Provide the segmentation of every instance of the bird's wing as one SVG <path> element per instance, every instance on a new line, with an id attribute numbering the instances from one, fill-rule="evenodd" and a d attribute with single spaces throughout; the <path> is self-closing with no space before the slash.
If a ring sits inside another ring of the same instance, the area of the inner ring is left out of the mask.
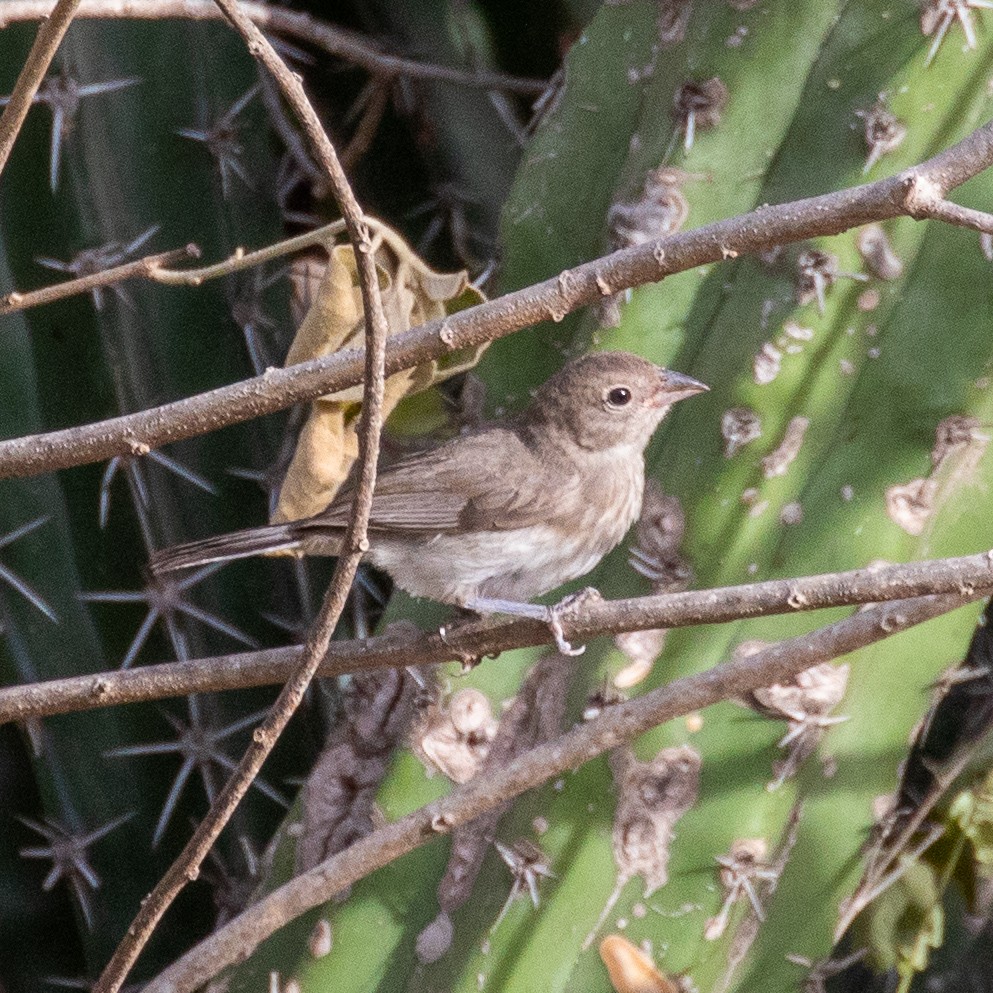
<path id="1" fill-rule="evenodd" d="M 547 482 L 547 468 L 515 433 L 505 428 L 490 428 L 426 452 L 414 454 L 387 468 L 377 477 L 370 517 L 370 531 L 457 532 L 468 530 L 501 530 L 522 527 L 542 521 L 549 510 L 540 498 Z M 354 489 L 351 484 L 339 492 L 326 510 L 300 525 L 305 528 L 342 527 L 347 521 Z"/>

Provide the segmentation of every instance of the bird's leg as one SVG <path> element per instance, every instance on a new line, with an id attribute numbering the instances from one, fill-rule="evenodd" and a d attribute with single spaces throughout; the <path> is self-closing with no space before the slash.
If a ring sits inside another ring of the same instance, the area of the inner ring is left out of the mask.
<path id="1" fill-rule="evenodd" d="M 478 614 L 488 614 L 497 613 L 539 620 L 548 625 L 554 638 L 558 651 L 564 656 L 579 656 L 585 651 L 585 646 L 574 647 L 565 639 L 561 619 L 561 614 L 573 604 L 575 597 L 568 597 L 554 606 L 537 605 L 509 600 L 476 597 L 468 599 L 462 606 Z"/>

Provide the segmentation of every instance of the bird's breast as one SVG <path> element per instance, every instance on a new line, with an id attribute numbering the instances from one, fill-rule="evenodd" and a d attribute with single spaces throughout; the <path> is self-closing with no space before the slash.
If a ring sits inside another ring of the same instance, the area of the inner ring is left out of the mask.
<path id="1" fill-rule="evenodd" d="M 618 545 L 640 513 L 644 487 L 643 461 L 639 458 L 604 461 L 562 487 L 562 500 L 550 504 L 546 519 L 517 529 L 473 530 L 422 536 L 417 540 L 384 537 L 374 544 L 368 556 L 374 565 L 389 572 L 397 584 L 413 595 L 457 604 L 476 597 L 527 601 L 590 572 L 608 552 Z"/>

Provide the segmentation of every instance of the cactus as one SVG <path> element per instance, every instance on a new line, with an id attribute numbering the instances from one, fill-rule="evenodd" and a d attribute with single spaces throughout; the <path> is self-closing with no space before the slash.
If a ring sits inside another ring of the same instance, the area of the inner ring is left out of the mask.
<path id="1" fill-rule="evenodd" d="M 282 930 L 225 977 L 229 989 L 259 989 L 274 974 L 308 988 L 621 990 L 631 975 L 683 977 L 700 990 L 796 989 L 834 946 L 841 905 L 857 888 L 877 797 L 893 792 L 912 728 L 929 709 L 931 683 L 964 654 L 981 608 L 972 605 L 808 675 L 805 687 L 772 689 L 665 726 L 517 801 L 495 827 L 496 847 L 462 834 L 455 845 L 479 878 L 456 897 L 442 883 L 451 848 L 447 840 L 419 849 Z M 706 380 L 713 392 L 673 414 L 649 455 L 650 475 L 661 487 L 634 538 L 641 576 L 621 548 L 589 580 L 610 597 L 692 584 L 701 587 L 973 551 L 991 543 L 986 425 L 991 422 L 987 321 L 989 262 L 969 231 L 904 221 L 682 274 L 493 344 L 478 366 L 493 410 L 515 406 L 572 351 L 623 347 Z M 563 85 L 527 145 L 501 217 L 502 288 L 521 288 L 626 243 L 893 173 L 942 149 L 983 121 L 990 42 L 943 21 L 877 0 L 711 4 L 634 0 L 600 7 L 567 55 Z M 272 146 L 265 138 L 263 95 L 239 42 L 219 25 L 75 24 L 61 64 L 89 81 L 142 80 L 82 102 L 75 131 L 64 138 L 54 199 L 47 132 L 33 116 L 4 178 L 0 284 L 25 288 L 45 281 L 32 255 L 63 261 L 108 240 L 140 252 L 197 240 L 209 259 L 281 237 Z M 148 549 L 190 537 L 261 522 L 267 495 L 225 469 L 265 466 L 280 443 L 281 425 L 268 421 L 178 445 L 164 454 L 186 468 L 144 460 L 4 485 L 0 527 L 6 534 L 45 516 L 47 523 L 0 547 L 0 563 L 35 592 L 2 588 L 4 682 L 102 670 L 123 658 L 198 657 L 281 637 L 265 615 L 305 624 L 326 569 L 236 564 L 182 595 L 224 628 L 176 616 L 132 652 L 148 600 L 134 606 L 99 601 L 99 593 L 147 589 L 141 566 Z M 252 361 L 279 362 L 290 341 L 281 290 L 264 276 L 191 291 L 129 285 L 130 304 L 109 291 L 8 318 L 2 430 L 8 437 L 146 407 L 252 374 Z M 375 754 L 376 776 L 353 809 L 360 830 L 423 805 L 505 748 L 518 700 L 535 701 L 535 735 L 550 736 L 622 690 L 635 693 L 825 622 L 800 614 L 593 644 L 564 685 L 541 650 L 513 651 L 464 675 L 453 665 L 431 676 L 432 706 L 410 712 Z M 161 817 L 176 765 L 133 751 L 177 732 L 179 719 L 226 734 L 270 697 L 251 692 L 162 708 L 103 711 L 49 721 L 30 775 L 41 800 L 18 799 L 16 811 L 89 837 L 128 814 L 129 824 L 92 841 L 102 887 L 87 890 L 92 929 L 75 901 L 79 954 L 1 974 L 13 991 L 48 973 L 98 968 L 200 806 L 189 787 L 167 825 Z M 484 96 L 428 90 L 442 136 L 432 178 L 474 183 L 470 250 L 484 247 L 515 162 Z M 458 26 L 426 4 L 391 12 L 397 36 L 443 59 L 471 37 L 475 54 L 487 51 L 484 8 Z M 279 809 L 262 796 L 246 803 L 222 849 L 238 872 L 264 846 Z M 18 850 L 47 842 L 3 826 L 0 858 L 13 894 L 39 917 L 67 909 L 39 903 Z M 312 758 L 322 716 L 314 706 L 265 772 L 271 785 Z M 339 688 L 346 699 L 331 740 L 368 760 L 369 750 L 348 715 L 357 693 L 373 702 L 386 684 L 363 678 Z M 188 921 L 151 950 L 148 974 L 210 926 L 202 890 Z M 299 866 L 293 831 L 284 830 L 261 870 L 260 891 L 277 886 Z M 899 968 L 905 983 L 930 963 L 878 940 L 866 965 Z M 438 421 L 438 403 L 403 403 L 392 418 L 397 437 Z M 663 780 L 676 798 L 660 810 L 639 808 L 637 784 Z M 395 596 L 385 615 L 435 625 L 439 612 Z M 982 175 L 961 191 L 964 204 L 988 204 L 993 180 Z M 26 33 L 9 29 L 0 39 L 8 64 L 21 63 Z M 931 938 L 938 892 L 909 943 L 920 952 Z M 648 816 L 652 842 L 632 846 L 624 828 Z M 978 837 L 961 800 L 954 823 Z M 307 820 L 299 799 L 283 827 Z"/>
<path id="2" fill-rule="evenodd" d="M 642 762 L 688 747 L 700 758 L 699 795 L 674 823 L 669 862 L 646 880 L 633 864 L 615 866 L 610 838 L 622 808 L 615 767 L 636 757 L 596 762 L 518 801 L 496 834 L 504 847 L 485 856 L 471 901 L 451 914 L 451 933 L 429 930 L 439 908 L 428 894 L 443 870 L 438 844 L 355 886 L 347 900 L 286 929 L 232 976 L 232 988 L 250 988 L 271 968 L 308 986 L 329 982 L 344 990 L 397 981 L 412 989 L 609 988 L 595 944 L 620 927 L 635 946 L 648 944 L 655 967 L 703 989 L 797 988 L 832 948 L 840 904 L 855 888 L 875 797 L 893 791 L 909 731 L 927 709 L 931 681 L 964 651 L 978 612 L 974 606 L 853 656 L 831 713 L 809 702 L 809 722 L 793 721 L 793 752 L 776 749 L 785 727 L 774 696 L 764 698 L 763 716 L 731 702 L 643 737 L 634 753 Z M 628 347 L 711 382 L 713 394 L 674 414 L 651 460 L 652 473 L 686 513 L 683 552 L 700 587 L 981 548 L 991 528 L 979 494 L 985 478 L 984 283 L 988 265 L 973 234 L 899 220 L 859 241 L 851 234 L 666 280 L 631 292 L 614 330 L 597 329 L 590 316 L 574 316 L 494 344 L 479 366 L 498 405 L 517 401 L 573 348 Z M 930 69 L 916 17 L 879 6 L 765 4 L 744 14 L 720 5 L 695 5 L 681 40 L 659 53 L 656 4 L 603 6 L 569 56 L 562 95 L 530 144 L 504 214 L 505 288 L 527 285 L 618 244 L 610 219 L 634 226 L 650 170 L 678 167 L 690 225 L 845 185 L 912 165 L 981 122 L 981 53 L 939 51 Z M 824 621 L 801 615 L 670 634 L 645 686 L 709 667 L 752 640 L 778 641 Z M 444 688 L 483 690 L 497 714 L 540 654 L 523 650 L 465 676 L 448 674 Z M 380 789 L 380 805 L 390 818 L 431 799 L 439 786 L 406 754 Z M 717 77 L 727 91 L 726 106 L 689 140 L 687 115 L 672 110 L 678 88 Z M 629 652 L 593 644 L 573 677 L 573 702 L 631 665 Z M 525 897 L 503 907 L 509 893 L 528 893 L 513 843 L 522 838 L 540 846 L 537 910 Z M 629 594 L 645 588 L 618 552 L 593 578 L 607 594 Z M 316 918 L 327 920 L 335 937 L 331 954 L 314 959 L 304 941 Z M 930 349 L 938 328 L 954 329 L 955 350 Z M 974 181 L 965 202 L 981 204 L 990 181 Z M 749 441 L 739 414 L 761 431 Z M 918 112 L 926 89 L 930 117 Z"/>

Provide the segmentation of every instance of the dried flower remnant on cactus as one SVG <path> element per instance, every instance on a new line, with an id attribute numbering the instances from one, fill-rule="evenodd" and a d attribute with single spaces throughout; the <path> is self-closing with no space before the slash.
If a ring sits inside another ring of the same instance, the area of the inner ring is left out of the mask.
<path id="1" fill-rule="evenodd" d="M 712 128 L 719 124 L 729 100 L 729 91 L 720 78 L 716 76 L 701 82 L 689 81 L 681 85 L 674 95 L 674 116 L 684 136 L 684 149 L 687 153 L 692 149 L 697 130 L 704 130 Z"/>
<path id="2" fill-rule="evenodd" d="M 883 94 L 869 111 L 857 111 L 856 115 L 864 121 L 864 136 L 868 152 L 867 158 L 863 168 L 863 174 L 868 173 L 882 156 L 898 148 L 906 138 L 907 127 L 888 107 Z"/>
<path id="3" fill-rule="evenodd" d="M 871 274 L 879 279 L 888 280 L 898 279 L 903 275 L 904 269 L 903 262 L 896 253 L 883 227 L 878 224 L 869 224 L 857 230 L 856 237 L 856 245 L 862 259 Z"/>
<path id="4" fill-rule="evenodd" d="M 697 801 L 702 758 L 696 750 L 688 746 L 662 749 L 651 762 L 639 762 L 627 748 L 619 749 L 611 754 L 611 766 L 619 794 L 613 829 L 613 847 L 619 882 L 623 883 L 635 876 L 641 876 L 644 882 L 644 895 L 649 897 L 667 882 L 671 844 L 675 836 L 675 826 Z"/>
<path id="5" fill-rule="evenodd" d="M 511 889 L 506 900 L 491 929 L 491 933 L 496 930 L 514 901 L 522 894 L 528 895 L 534 908 L 538 908 L 540 904 L 539 884 L 542 879 L 551 879 L 555 878 L 544 852 L 538 844 L 526 838 L 519 838 L 511 847 L 495 840 L 494 845 L 501 859 L 510 870 L 513 878 Z"/>
<path id="6" fill-rule="evenodd" d="M 805 305 L 813 300 L 817 301 L 819 312 L 824 313 L 826 291 L 840 275 L 837 258 L 833 255 L 816 249 L 806 249 L 799 254 L 797 261 L 798 276 L 796 286 L 796 300 L 801 305 Z"/>
<path id="7" fill-rule="evenodd" d="M 569 679 L 573 669 L 571 660 L 556 653 L 545 653 L 532 667 L 510 705 L 503 713 L 485 759 L 476 774 L 482 776 L 509 763 L 514 757 L 561 732 Z M 440 911 L 435 919 L 422 930 L 416 945 L 419 960 L 424 963 L 436 961 L 449 949 L 454 934 L 450 915 L 468 900 L 501 818 L 512 805 L 507 802 L 453 830 L 449 860 L 437 890 Z"/>
<path id="8" fill-rule="evenodd" d="M 733 841 L 728 856 L 717 856 L 715 860 L 719 866 L 719 878 L 725 895 L 720 911 L 705 923 L 704 938 L 709 941 L 719 939 L 724 933 L 729 922 L 731 912 L 736 905 L 746 900 L 759 921 L 764 920 L 764 912 L 761 904 L 759 890 L 762 883 L 775 883 L 779 874 L 768 862 L 768 845 L 764 838 L 750 838 Z"/>
<path id="9" fill-rule="evenodd" d="M 775 450 L 761 460 L 763 474 L 767 480 L 785 475 L 801 450 L 805 435 L 810 423 L 808 418 L 801 416 L 796 416 L 791 419 L 787 426 L 781 443 Z"/>
<path id="10" fill-rule="evenodd" d="M 827 728 L 847 720 L 845 716 L 829 716 L 845 696 L 850 669 L 847 664 L 837 665 L 822 663 L 802 671 L 791 681 L 757 689 L 748 695 L 745 702 L 758 712 L 771 719 L 788 721 L 788 731 L 777 744 L 780 749 L 786 750 L 786 756 L 773 764 L 774 780 L 766 787 L 771 791 L 779 788 L 785 780 L 794 776 L 802 764 L 813 753 Z"/>
<path id="11" fill-rule="evenodd" d="M 629 563 L 634 570 L 651 581 L 655 592 L 672 592 L 684 589 L 692 579 L 692 570 L 679 550 L 685 531 L 685 515 L 678 497 L 665 494 L 657 482 L 651 479 L 646 481 L 641 514 L 635 529 L 635 540 L 629 554 Z"/>
<path id="12" fill-rule="evenodd" d="M 965 415 L 952 415 L 945 418 L 937 425 L 935 433 L 935 443 L 931 452 L 933 472 L 937 472 L 948 459 L 964 453 L 965 448 L 979 441 L 983 447 L 991 439 L 981 429 L 981 424 L 977 418 Z"/>
<path id="13" fill-rule="evenodd" d="M 672 47 L 685 39 L 686 31 L 692 12 L 694 0 L 659 0 L 656 21 L 657 35 L 662 48 Z"/>
<path id="14" fill-rule="evenodd" d="M 990 435 L 980 430 L 980 424 L 975 418 L 961 415 L 952 415 L 942 420 L 936 427 L 935 442 L 931 452 L 932 472 L 926 477 L 920 477 L 888 487 L 885 494 L 887 515 L 906 532 L 917 537 L 923 533 L 939 501 L 939 494 L 944 489 L 967 482 L 990 441 Z"/>
<path id="15" fill-rule="evenodd" d="M 887 488 L 885 496 L 887 513 L 890 519 L 910 535 L 917 536 L 922 534 L 933 511 L 938 486 L 932 479 L 918 478 L 904 484 L 896 484 Z"/>
<path id="16" fill-rule="evenodd" d="M 764 342 L 753 359 L 753 379 L 757 385 L 767 385 L 775 380 L 780 373 L 784 356 L 801 353 L 806 343 L 814 338 L 814 329 L 803 327 L 791 319 L 784 323 L 782 330 L 773 340 Z"/>
<path id="17" fill-rule="evenodd" d="M 725 411 L 721 420 L 721 434 L 724 441 L 724 458 L 731 459 L 742 447 L 762 436 L 761 420 L 758 414 L 749 408 L 743 407 L 736 407 Z"/>
<path id="18" fill-rule="evenodd" d="M 412 736 L 413 747 L 430 774 L 435 769 L 456 783 L 465 783 L 475 775 L 486 755 L 497 728 L 489 699 L 476 688 L 463 688 L 452 695 L 447 707 L 436 704 L 429 706 L 423 713 L 420 721 Z"/>
<path id="19" fill-rule="evenodd" d="M 685 516 L 679 498 L 665 494 L 655 480 L 647 480 L 641 514 L 635 532 L 635 540 L 629 552 L 629 563 L 634 570 L 650 580 L 654 594 L 677 592 L 686 589 L 692 580 L 692 569 L 680 550 L 685 530 Z M 617 689 L 630 688 L 645 679 L 651 671 L 655 659 L 661 654 L 667 633 L 664 628 L 617 634 L 614 644 L 630 661 L 612 680 Z"/>
<path id="20" fill-rule="evenodd" d="M 303 828 L 297 843 L 297 871 L 306 871 L 373 830 L 376 794 L 395 748 L 407 737 L 413 720 L 419 687 L 413 671 L 384 670 L 359 674 L 354 677 L 344 700 L 343 717 L 335 728 L 304 786 Z"/>
<path id="21" fill-rule="evenodd" d="M 607 214 L 612 246 L 616 249 L 630 247 L 652 241 L 678 231 L 685 223 L 689 210 L 689 204 L 681 188 L 688 181 L 701 178 L 698 174 L 688 173 L 677 168 L 661 167 L 648 172 L 641 193 L 635 200 L 614 203 Z"/>
<path id="22" fill-rule="evenodd" d="M 648 172 L 641 191 L 634 200 L 619 200 L 611 206 L 607 216 L 610 244 L 615 250 L 647 243 L 676 232 L 684 225 L 689 212 L 689 204 L 681 188 L 687 181 L 703 177 L 676 168 L 660 167 Z M 608 295 L 599 303 L 597 318 L 603 327 L 617 327 L 620 323 L 620 301 L 629 296 L 630 290 L 623 293 L 609 293 L 609 287 L 604 287 Z"/>
<path id="23" fill-rule="evenodd" d="M 925 64 L 930 65 L 940 48 L 947 33 L 955 21 L 958 21 L 965 35 L 967 47 L 971 50 L 976 50 L 978 42 L 972 18 L 973 12 L 984 9 L 993 9 L 993 0 L 926 0 L 920 14 L 920 25 L 922 33 L 927 37 L 934 37 L 927 54 Z"/>
<path id="24" fill-rule="evenodd" d="M 775 380 L 781 369 L 783 355 L 782 351 L 771 342 L 765 342 L 756 354 L 753 360 L 753 377 L 756 385 L 767 385 Z"/>

